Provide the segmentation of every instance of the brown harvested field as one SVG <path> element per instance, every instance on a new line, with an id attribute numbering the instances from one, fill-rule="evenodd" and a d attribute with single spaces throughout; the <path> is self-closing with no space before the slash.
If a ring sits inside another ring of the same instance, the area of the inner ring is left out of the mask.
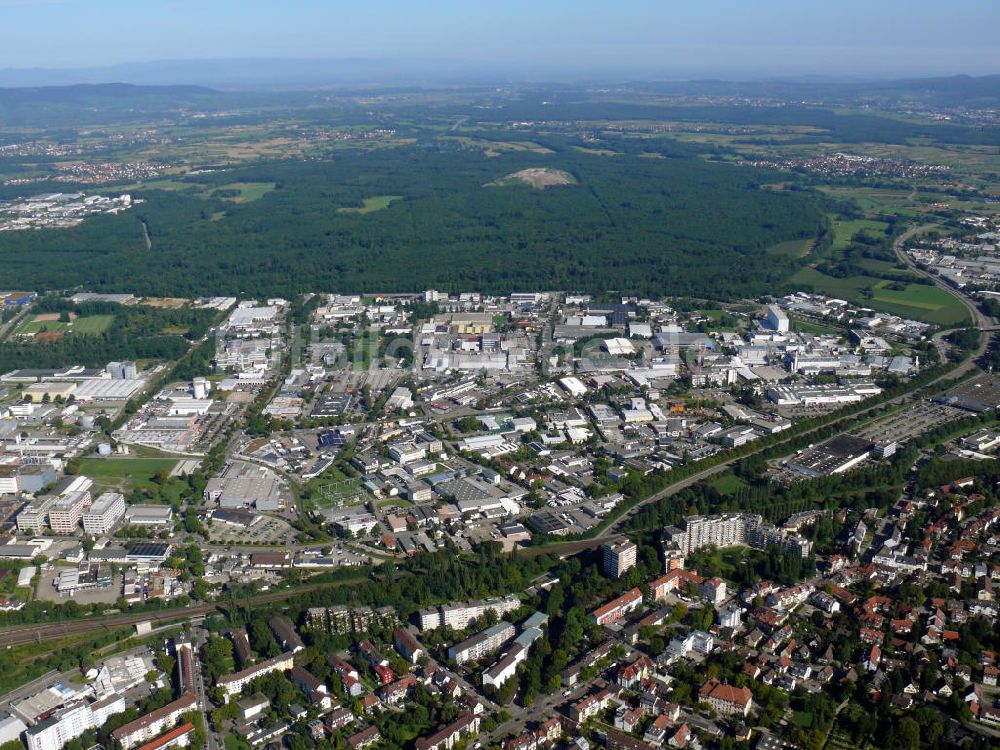
<path id="1" fill-rule="evenodd" d="M 142 299 L 145 306 L 163 309 L 179 309 L 189 302 L 189 300 L 180 298 L 166 298 L 151 297 Z"/>
<path id="2" fill-rule="evenodd" d="M 487 186 L 504 186 L 519 183 L 528 185 L 535 189 L 541 190 L 548 187 L 572 185 L 578 184 L 574 176 L 565 171 L 551 168 L 528 168 L 505 176 L 486 185 Z"/>

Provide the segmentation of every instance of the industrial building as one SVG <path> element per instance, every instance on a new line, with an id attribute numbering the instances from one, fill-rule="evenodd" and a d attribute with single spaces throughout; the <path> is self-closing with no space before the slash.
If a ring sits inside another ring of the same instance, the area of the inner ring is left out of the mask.
<path id="1" fill-rule="evenodd" d="M 864 461 L 870 454 L 874 443 L 864 439 L 844 434 L 833 438 L 818 446 L 803 451 L 787 463 L 788 468 L 808 477 L 816 478 L 844 472 Z"/>
<path id="2" fill-rule="evenodd" d="M 865 398 L 880 394 L 883 390 L 871 382 L 855 382 L 842 384 L 776 385 L 767 389 L 767 398 L 773 403 L 780 406 L 833 406 L 858 402 Z"/>
<path id="3" fill-rule="evenodd" d="M 766 320 L 768 327 L 772 330 L 781 333 L 788 332 L 790 329 L 788 316 L 781 308 L 776 305 L 771 305 L 767 307 Z"/>
<path id="4" fill-rule="evenodd" d="M 238 508 L 257 507 L 258 502 L 266 503 L 280 497 L 281 485 L 278 475 L 267 468 L 244 462 L 232 462 L 225 465 L 219 475 L 208 480 L 204 493 L 205 501 L 217 503 L 220 508 Z"/>

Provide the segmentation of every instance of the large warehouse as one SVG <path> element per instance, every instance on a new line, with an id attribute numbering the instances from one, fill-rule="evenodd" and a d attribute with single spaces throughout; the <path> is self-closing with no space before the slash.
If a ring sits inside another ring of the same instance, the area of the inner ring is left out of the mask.
<path id="1" fill-rule="evenodd" d="M 806 476 L 814 478 L 840 473 L 849 470 L 863 461 L 868 457 L 873 446 L 872 441 L 844 434 L 833 438 L 818 446 L 805 450 L 787 463 L 789 468 Z"/>

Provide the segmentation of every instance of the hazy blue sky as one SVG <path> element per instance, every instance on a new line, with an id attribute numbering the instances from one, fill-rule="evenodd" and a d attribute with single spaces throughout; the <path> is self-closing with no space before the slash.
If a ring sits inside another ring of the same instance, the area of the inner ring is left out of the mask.
<path id="1" fill-rule="evenodd" d="M 873 75 L 976 73 L 1000 72 L 1000 2 L 993 0 L 739 0 L 351 0 L 0 0 L 0 67 L 72 67 L 167 59 L 262 57 L 444 59 L 503 65 L 522 71 L 648 72 L 671 78 L 692 75 L 850 74 Z"/>

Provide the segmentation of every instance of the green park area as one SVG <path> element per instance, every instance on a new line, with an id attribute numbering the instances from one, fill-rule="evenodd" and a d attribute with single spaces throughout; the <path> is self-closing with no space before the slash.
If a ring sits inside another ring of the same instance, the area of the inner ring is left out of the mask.
<path id="1" fill-rule="evenodd" d="M 113 456 L 108 458 L 100 457 L 80 458 L 75 465 L 78 469 L 78 473 L 91 478 L 102 490 L 124 492 L 156 491 L 158 487 L 174 482 L 166 478 L 179 461 L 174 458 L 122 457 Z"/>

